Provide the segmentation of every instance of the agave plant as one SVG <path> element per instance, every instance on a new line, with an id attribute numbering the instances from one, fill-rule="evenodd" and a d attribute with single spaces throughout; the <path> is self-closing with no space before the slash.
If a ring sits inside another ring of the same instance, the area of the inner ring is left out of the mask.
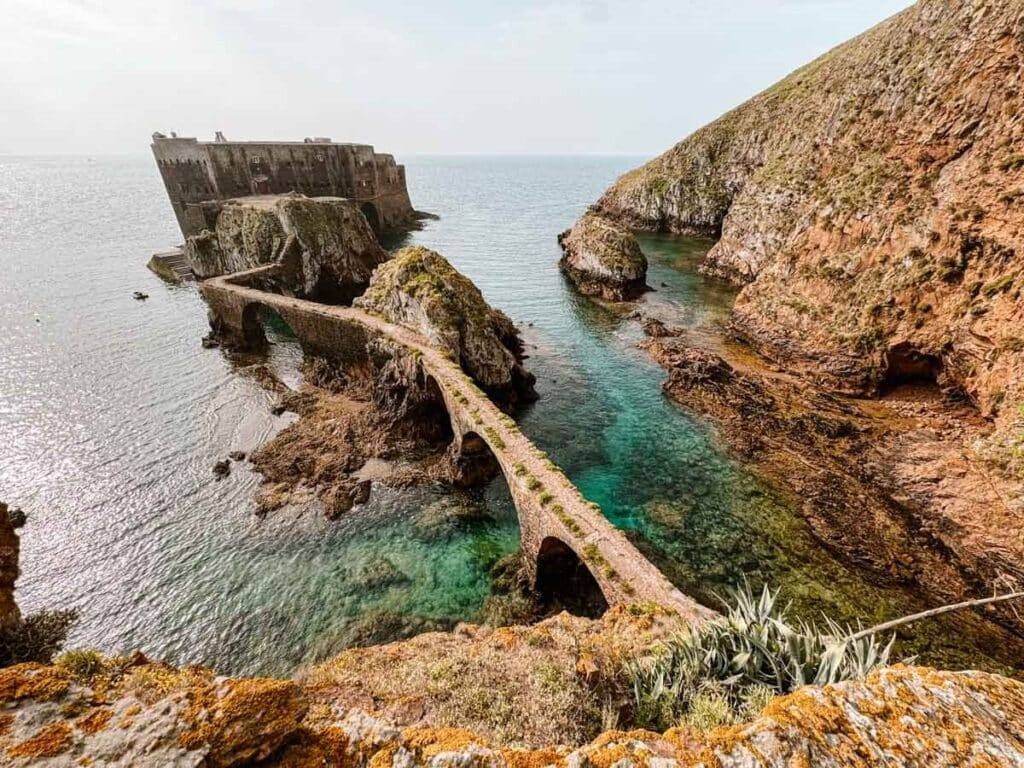
<path id="1" fill-rule="evenodd" d="M 725 616 L 694 631 L 671 637 L 649 656 L 631 661 L 626 668 L 627 677 L 632 681 L 638 723 L 650 727 L 668 727 L 688 717 L 692 703 L 721 695 L 735 714 L 745 711 L 750 698 L 763 698 L 763 692 L 786 693 L 807 684 L 826 684 L 860 677 L 888 663 L 894 638 L 883 645 L 874 634 L 861 635 L 826 618 L 824 628 L 802 621 L 791 623 L 787 617 L 789 606 L 778 606 L 778 593 L 765 586 L 757 596 L 746 584 L 732 591 Z"/>

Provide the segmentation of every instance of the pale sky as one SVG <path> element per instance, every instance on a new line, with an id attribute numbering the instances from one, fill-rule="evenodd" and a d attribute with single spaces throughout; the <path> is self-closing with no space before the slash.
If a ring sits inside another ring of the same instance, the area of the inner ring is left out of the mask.
<path id="1" fill-rule="evenodd" d="M 300 139 L 311 134 L 367 143 L 400 156 L 425 153 L 556 154 L 591 153 L 656 154 L 804 63 L 909 5 L 908 0 L 426 0 L 416 3 L 375 0 L 0 0 L 0 154 L 146 152 L 154 130 L 209 139 L 220 129 L 231 139 Z"/>

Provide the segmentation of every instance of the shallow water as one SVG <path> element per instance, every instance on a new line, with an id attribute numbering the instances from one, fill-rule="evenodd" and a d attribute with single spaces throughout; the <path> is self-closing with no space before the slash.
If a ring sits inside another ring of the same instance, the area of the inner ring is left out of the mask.
<path id="1" fill-rule="evenodd" d="M 220 351 L 198 347 L 206 328 L 205 309 L 194 289 L 167 287 L 143 267 L 150 253 L 179 241 L 178 232 L 151 159 L 145 157 L 84 159 L 0 158 L 0 309 L 0 497 L 27 509 L 19 598 L 25 610 L 73 605 L 81 614 L 70 643 L 113 651 L 136 648 L 179 662 L 202 662 L 231 673 L 284 674 L 339 647 L 475 618 L 488 591 L 490 564 L 518 545 L 514 510 L 500 480 L 472 494 L 431 487 L 398 491 L 375 486 L 370 502 L 335 524 L 301 513 L 255 518 L 251 499 L 259 478 L 239 463 L 225 481 L 214 481 L 209 467 L 232 450 L 252 450 L 288 421 L 270 414 L 271 398 Z M 410 191 L 416 207 L 441 215 L 405 240 L 438 249 L 523 327 L 541 400 L 520 417 L 524 429 L 681 587 L 704 598 L 744 577 L 783 585 L 800 612 L 874 621 L 915 605 L 902 593 L 874 589 L 819 548 L 795 514 L 723 454 L 705 428 L 663 398 L 663 373 L 635 348 L 640 332 L 623 314 L 575 295 L 559 275 L 556 238 L 634 158 L 413 158 L 407 160 Z M 730 288 L 698 277 L 693 268 L 709 243 L 645 236 L 653 292 L 643 302 L 715 344 L 733 296 Z M 270 355 L 275 368 L 294 378 L 301 352 L 286 333 L 273 333 Z M 909 638 L 914 649 L 944 655 L 952 633 L 927 630 Z M 986 665 L 985 658 L 970 649 L 955 658 Z M 151 294 L 145 303 L 130 298 L 134 289 Z"/>

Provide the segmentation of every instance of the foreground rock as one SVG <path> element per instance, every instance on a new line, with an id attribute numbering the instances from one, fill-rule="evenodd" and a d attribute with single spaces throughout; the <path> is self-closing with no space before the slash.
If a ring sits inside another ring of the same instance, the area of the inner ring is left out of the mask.
<path id="1" fill-rule="evenodd" d="M 610 301 L 625 301 L 637 298 L 648 289 L 646 282 L 647 262 L 633 234 L 604 216 L 589 211 L 570 229 L 560 235 L 558 241 L 564 253 L 559 265 L 561 270 L 568 276 L 582 293 L 600 297 Z"/>
<path id="2" fill-rule="evenodd" d="M 0 628 L 13 626 L 21 623 L 21 614 L 15 599 L 15 584 L 19 574 L 20 540 L 16 530 L 25 520 L 20 510 L 10 508 L 5 502 L 0 502 Z"/>
<path id="3" fill-rule="evenodd" d="M 377 268 L 365 293 L 355 301 L 355 306 L 379 315 L 391 322 L 411 327 L 458 362 L 466 373 L 497 402 L 507 408 L 536 399 L 534 388 L 535 377 L 522 367 L 522 344 L 515 326 L 504 313 L 489 306 L 476 286 L 436 252 L 422 247 L 409 247 L 401 250 L 389 261 Z"/>
<path id="4" fill-rule="evenodd" d="M 4 725 L 0 735 L 0 749 L 8 766 L 206 766 L 213 768 L 240 766 L 320 767 L 489 766 L 496 768 L 554 765 L 737 768 L 754 765 L 835 767 L 893 765 L 1013 766 L 1024 763 L 1024 684 L 984 673 L 944 673 L 924 668 L 896 667 L 871 674 L 866 680 L 818 688 L 809 687 L 771 701 L 760 716 L 746 725 L 721 727 L 703 734 L 680 728 L 661 734 L 645 731 L 608 731 L 583 746 L 552 744 L 529 748 L 503 746 L 502 740 L 462 728 L 424 725 L 400 728 L 345 703 L 345 690 L 324 691 L 277 679 L 222 679 L 199 667 L 181 670 L 137 657 L 102 661 L 100 668 L 87 672 L 72 665 L 21 665 L 0 670 L 0 703 Z M 427 690 L 457 695 L 458 683 L 435 677 Z M 515 673 L 494 668 L 498 679 Z"/>
<path id="5" fill-rule="evenodd" d="M 332 303 L 348 303 L 366 288 L 374 268 L 387 260 L 387 253 L 382 249 L 357 204 L 347 199 L 323 197 L 312 198 L 291 194 L 245 198 L 204 204 L 204 212 L 212 227 L 187 239 L 185 250 L 192 269 L 199 278 L 207 278 L 241 271 L 268 264 L 281 265 L 275 288 L 292 295 Z"/>

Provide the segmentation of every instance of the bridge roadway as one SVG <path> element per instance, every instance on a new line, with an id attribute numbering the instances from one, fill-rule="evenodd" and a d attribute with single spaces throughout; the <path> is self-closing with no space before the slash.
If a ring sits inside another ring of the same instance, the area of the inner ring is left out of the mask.
<path id="1" fill-rule="evenodd" d="M 538 562 L 549 553 L 569 550 L 584 564 L 594 578 L 608 605 L 651 602 L 674 611 L 691 624 L 701 623 L 717 615 L 682 593 L 605 517 L 598 506 L 587 501 L 565 474 L 519 430 L 514 421 L 500 410 L 448 356 L 415 331 L 353 307 L 327 305 L 286 296 L 252 287 L 262 276 L 272 274 L 275 267 L 264 267 L 204 281 L 199 287 L 210 308 L 211 322 L 228 341 L 244 347 L 263 340 L 258 311 L 261 306 L 275 310 L 295 333 L 306 352 L 325 356 L 343 364 L 366 360 L 366 343 L 374 336 L 383 336 L 417 354 L 426 373 L 435 380 L 446 404 L 458 450 L 471 435 L 483 440 L 496 458 L 512 496 L 520 524 L 522 547 L 536 579 Z"/>

